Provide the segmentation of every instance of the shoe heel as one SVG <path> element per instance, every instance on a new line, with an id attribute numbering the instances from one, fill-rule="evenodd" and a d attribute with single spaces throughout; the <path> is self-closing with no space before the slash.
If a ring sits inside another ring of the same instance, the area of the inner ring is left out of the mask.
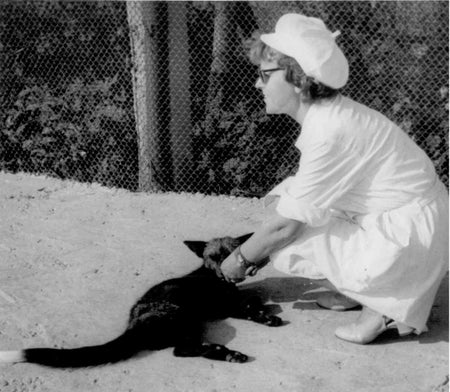
<path id="1" fill-rule="evenodd" d="M 398 333 L 398 335 L 402 337 L 411 334 L 414 330 L 413 328 L 406 325 L 402 323 L 399 323 L 391 319 L 389 319 L 385 317 L 385 321 L 386 329 L 397 329 Z"/>

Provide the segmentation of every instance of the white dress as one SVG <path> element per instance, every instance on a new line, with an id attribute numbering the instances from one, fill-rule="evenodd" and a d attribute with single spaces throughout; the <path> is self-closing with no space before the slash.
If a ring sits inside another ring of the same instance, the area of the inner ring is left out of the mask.
<path id="1" fill-rule="evenodd" d="M 304 233 L 295 241 L 271 257 L 275 268 L 289 274 L 316 279 L 326 278 L 345 295 L 394 320 L 401 326 L 414 329 L 417 334 L 426 330 L 426 324 L 438 287 L 448 268 L 448 192 L 437 176 L 432 162 L 406 133 L 380 113 L 343 96 L 338 96 L 334 99 L 313 104 L 307 113 L 296 146 L 302 153 L 298 172 L 275 187 L 266 197 L 265 204 L 277 199 L 276 211 L 282 216 L 306 223 Z"/>

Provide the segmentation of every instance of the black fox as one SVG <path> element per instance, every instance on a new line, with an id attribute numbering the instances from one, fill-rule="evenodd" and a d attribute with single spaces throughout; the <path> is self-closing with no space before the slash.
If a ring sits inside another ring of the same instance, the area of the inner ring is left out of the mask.
<path id="1" fill-rule="evenodd" d="M 70 349 L 50 348 L 31 348 L 18 351 L 0 351 L 0 362 L 26 362 L 55 367 L 67 368 L 95 366 L 108 363 L 112 363 L 127 359 L 143 350 L 158 350 L 174 346 L 174 355 L 180 357 L 204 357 L 209 359 L 242 363 L 248 360 L 247 356 L 239 352 L 230 350 L 223 345 L 206 343 L 202 339 L 204 323 L 208 321 L 232 317 L 250 320 L 270 326 L 279 326 L 283 323 L 280 318 L 267 314 L 259 297 L 244 298 L 235 285 L 220 278 L 220 263 L 236 248 L 253 234 L 248 234 L 237 238 L 227 237 L 215 239 L 208 242 L 198 241 L 183 241 L 189 248 L 203 259 L 203 266 L 185 276 L 164 281 L 149 289 L 142 298 L 138 300 L 131 310 L 127 329 L 123 334 L 111 341 L 101 345 Z"/>

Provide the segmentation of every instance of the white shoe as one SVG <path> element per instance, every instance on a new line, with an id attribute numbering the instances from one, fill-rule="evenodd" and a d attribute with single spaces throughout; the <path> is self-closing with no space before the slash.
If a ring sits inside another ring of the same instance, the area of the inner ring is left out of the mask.
<path id="1" fill-rule="evenodd" d="M 335 331 L 335 335 L 339 338 L 346 341 L 358 344 L 367 344 L 371 342 L 384 332 L 390 329 L 397 329 L 397 323 L 393 320 L 374 311 L 364 306 L 361 314 L 357 322 L 344 326 L 338 327 Z M 408 331 L 404 330 L 401 336 L 409 335 L 413 330 L 411 327 Z"/>

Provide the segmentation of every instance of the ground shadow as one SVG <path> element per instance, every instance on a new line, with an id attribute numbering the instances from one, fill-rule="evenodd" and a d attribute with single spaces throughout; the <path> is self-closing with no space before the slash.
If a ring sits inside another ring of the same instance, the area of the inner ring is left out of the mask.
<path id="1" fill-rule="evenodd" d="M 236 335 L 236 329 L 223 320 L 218 320 L 216 321 L 212 321 L 207 323 L 205 327 L 204 334 L 204 339 L 209 342 L 224 345 L 226 345 L 234 339 Z"/>
<path id="2" fill-rule="evenodd" d="M 301 310 L 314 309 L 318 310 L 321 309 L 316 303 L 317 298 L 321 291 L 321 288 L 308 279 L 297 277 L 270 277 L 262 280 L 241 285 L 241 290 L 247 295 L 257 295 L 261 297 L 264 302 L 275 303 L 267 306 L 272 307 L 271 312 L 275 314 L 282 312 L 280 307 L 276 303 L 293 302 L 293 308 Z M 403 337 L 401 341 L 415 340 L 422 344 L 428 344 L 443 341 L 449 342 L 449 279 L 447 274 L 440 286 L 438 291 L 427 323 L 429 331 L 420 335 L 413 334 Z M 373 344 L 387 344 L 399 342 L 397 330 L 390 330 L 382 334 Z"/>
<path id="3" fill-rule="evenodd" d="M 449 277 L 447 273 L 440 286 L 438 291 L 427 323 L 429 331 L 417 337 L 418 341 L 422 344 L 437 343 L 435 342 L 444 341 L 449 342 Z"/>
<path id="4" fill-rule="evenodd" d="M 241 285 L 241 291 L 246 295 L 256 295 L 262 298 L 263 302 L 276 303 L 294 302 L 293 308 L 305 310 L 308 309 L 319 309 L 315 302 L 321 290 L 318 286 L 308 279 L 299 277 L 271 277 L 258 281 Z M 271 305 L 267 305 L 274 308 L 277 306 Z"/>

